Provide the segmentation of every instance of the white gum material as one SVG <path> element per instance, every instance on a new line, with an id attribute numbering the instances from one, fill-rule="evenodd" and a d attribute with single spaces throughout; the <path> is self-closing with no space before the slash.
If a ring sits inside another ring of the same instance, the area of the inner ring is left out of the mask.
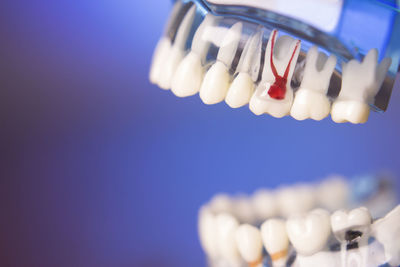
<path id="1" fill-rule="evenodd" d="M 249 103 L 251 97 L 254 91 L 254 80 L 251 75 L 251 69 L 257 48 L 261 48 L 260 43 L 262 43 L 262 32 L 260 31 L 254 35 L 247 41 L 240 58 L 237 69 L 238 74 L 229 87 L 228 92 L 226 96 L 225 101 L 231 108 L 238 108 L 243 106 Z M 258 73 L 258 69 L 253 71 Z M 255 67 L 257 64 L 254 64 Z"/>
<path id="2" fill-rule="evenodd" d="M 240 41 L 242 28 L 242 23 L 238 22 L 233 25 L 227 32 L 222 42 L 217 56 L 217 60 L 207 72 L 202 83 L 200 91 L 200 97 L 205 104 L 215 104 L 220 102 L 224 100 L 229 88 L 230 84 L 230 79 L 229 68 L 230 68 Z"/>
<path id="3" fill-rule="evenodd" d="M 216 219 L 214 215 L 208 207 L 202 207 L 199 212 L 198 223 L 198 231 L 199 235 L 200 243 L 204 251 L 210 259 L 216 259 L 218 256 L 217 232 L 217 226 Z"/>
<path id="4" fill-rule="evenodd" d="M 240 263 L 241 259 L 236 243 L 235 237 L 236 231 L 239 227 L 239 223 L 236 218 L 231 215 L 227 213 L 221 213 L 216 216 L 216 220 L 218 229 L 217 234 L 217 241 L 219 254 L 225 262 L 231 266 L 236 266 Z"/>
<path id="5" fill-rule="evenodd" d="M 259 229 L 251 225 L 247 224 L 243 224 L 237 229 L 235 234 L 236 236 L 236 243 L 241 256 L 251 266 L 258 267 L 262 267 L 262 254 L 263 246 L 262 242 L 261 233 Z"/>
<path id="6" fill-rule="evenodd" d="M 192 41 L 192 45 L 191 50 L 181 62 L 177 68 L 171 82 L 171 89 L 174 94 L 179 97 L 185 97 L 193 95 L 199 92 L 204 75 L 204 66 L 206 57 L 211 41 L 204 37 L 210 29 L 214 25 L 216 20 L 214 16 L 208 13 L 204 19 L 196 31 L 196 32 Z"/>
<path id="7" fill-rule="evenodd" d="M 159 74 L 159 80 L 158 84 L 161 88 L 166 90 L 170 89 L 171 83 L 172 78 L 175 72 L 183 58 L 185 53 L 184 48 L 185 50 L 185 45 L 193 22 L 195 17 L 196 11 L 196 7 L 197 6 L 193 5 L 185 16 L 180 25 L 174 42 L 171 49 L 170 48 L 169 54 L 165 61 L 164 61 L 162 66 L 162 70 Z"/>
<path id="8" fill-rule="evenodd" d="M 341 90 L 338 97 L 335 101 L 332 106 L 331 114 L 332 120 L 338 123 L 349 122 L 356 124 L 359 123 L 365 123 L 368 119 L 370 111 L 369 104 L 372 104 L 377 93 L 383 82 L 391 62 L 391 58 L 386 58 L 378 65 L 378 51 L 375 49 L 371 49 L 367 54 L 361 63 L 356 60 L 350 60 L 347 64 L 343 64 L 342 79 L 342 83 Z"/>
<path id="9" fill-rule="evenodd" d="M 293 216 L 288 219 L 286 223 L 286 227 L 289 239 L 292 244 L 295 248 L 298 253 L 304 256 L 309 256 L 314 254 L 321 250 L 325 247 L 331 232 L 330 215 L 328 211 L 321 209 L 316 209 L 304 215 Z"/>
<path id="10" fill-rule="evenodd" d="M 268 95 L 268 91 L 273 84 L 275 80 L 270 64 L 272 40 L 274 31 L 272 31 L 267 46 L 265 54 L 264 70 L 263 71 L 262 79 L 258 86 L 250 101 L 249 106 L 250 109 L 254 114 L 259 115 L 266 113 L 274 117 L 279 118 L 289 115 L 293 100 L 293 90 L 290 84 L 299 53 L 300 49 L 300 43 L 293 57 L 288 74 L 286 88 L 287 88 L 285 96 L 282 100 L 273 99 Z M 295 39 L 289 36 L 281 36 L 275 43 L 273 59 L 278 75 L 283 76 L 286 69 L 295 50 L 298 40 Z M 277 35 L 276 33 L 275 39 L 277 39 Z"/>
<path id="11" fill-rule="evenodd" d="M 151 65 L 150 70 L 149 78 L 151 83 L 157 84 L 161 75 L 162 75 L 164 61 L 165 63 L 167 59 L 172 45 L 171 40 L 165 33 L 158 42 L 154 52 Z M 171 12 L 167 22 L 165 32 L 167 32 L 172 25 L 173 22 L 176 18 L 179 12 L 182 7 L 182 1 L 176 1 Z"/>
<path id="12" fill-rule="evenodd" d="M 331 107 L 330 101 L 328 98 L 327 93 L 331 77 L 336 65 L 336 57 L 333 55 L 327 57 L 325 53 L 319 52 L 317 46 L 312 46 L 307 54 L 305 67 L 302 81 L 299 89 L 296 93 L 294 101 L 291 110 L 291 116 L 298 120 L 302 120 L 310 118 L 318 121 L 323 119 L 329 115 Z"/>
<path id="13" fill-rule="evenodd" d="M 400 205 L 399 205 L 387 214 L 384 218 L 380 219 L 373 223 L 372 228 L 372 232 L 374 237 L 382 244 L 384 248 L 384 252 L 386 260 L 391 266 L 400 266 Z"/>
<path id="14" fill-rule="evenodd" d="M 261 233 L 264 246 L 271 258 L 273 267 L 286 266 L 286 261 L 288 257 L 289 240 L 287 234 L 286 230 L 285 221 L 280 219 L 270 219 L 266 221 L 261 225 Z"/>

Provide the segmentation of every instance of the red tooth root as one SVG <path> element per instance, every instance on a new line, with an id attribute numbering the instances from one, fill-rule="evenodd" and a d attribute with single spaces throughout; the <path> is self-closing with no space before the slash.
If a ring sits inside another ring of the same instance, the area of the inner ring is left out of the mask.
<path id="1" fill-rule="evenodd" d="M 271 85 L 269 90 L 268 93 L 270 97 L 274 99 L 281 100 L 285 98 L 287 80 L 290 68 L 291 63 L 300 43 L 300 40 L 297 41 L 295 48 L 292 54 L 289 62 L 287 66 L 284 74 L 283 77 L 278 74 L 273 61 L 273 54 L 275 43 L 275 39 L 277 32 L 278 31 L 274 30 L 271 42 L 271 48 L 270 63 L 273 74 L 275 76 L 275 80 L 273 84 Z"/>

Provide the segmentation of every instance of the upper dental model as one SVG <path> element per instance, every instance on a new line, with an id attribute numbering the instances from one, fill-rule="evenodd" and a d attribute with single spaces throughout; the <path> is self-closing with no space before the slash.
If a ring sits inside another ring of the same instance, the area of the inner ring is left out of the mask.
<path id="1" fill-rule="evenodd" d="M 350 60 L 347 64 L 343 64 L 342 83 L 341 90 L 338 97 L 333 104 L 331 114 L 332 120 L 338 123 L 346 122 L 357 123 L 365 123 L 368 119 L 370 110 L 370 106 L 383 82 L 387 72 L 391 63 L 391 58 L 384 58 L 380 64 L 378 64 L 378 51 L 375 49 L 370 50 L 361 63 L 356 60 Z"/>
<path id="2" fill-rule="evenodd" d="M 330 101 L 328 98 L 327 93 L 331 77 L 336 65 L 336 57 L 333 55 L 327 57 L 325 53 L 319 52 L 317 46 L 312 46 L 307 54 L 303 77 L 300 88 L 296 93 L 292 108 L 291 109 L 291 116 L 298 120 L 303 120 L 309 118 L 316 120 L 321 120 L 329 115 L 331 107 Z"/>
<path id="3" fill-rule="evenodd" d="M 266 113 L 278 118 L 285 116 L 289 114 L 293 99 L 293 91 L 290 84 L 295 66 L 300 50 L 300 41 L 296 40 L 289 36 L 281 36 L 277 42 L 277 30 L 272 30 L 267 46 L 265 57 L 264 67 L 262 79 L 257 88 L 250 101 L 249 107 L 256 115 L 260 115 Z"/>

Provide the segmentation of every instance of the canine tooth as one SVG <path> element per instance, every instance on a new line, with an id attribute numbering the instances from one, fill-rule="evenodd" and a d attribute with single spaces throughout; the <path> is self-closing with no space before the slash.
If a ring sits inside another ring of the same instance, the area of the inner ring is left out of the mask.
<path id="1" fill-rule="evenodd" d="M 202 83 L 200 90 L 200 97 L 205 104 L 215 104 L 220 102 L 224 100 L 228 90 L 230 82 L 230 78 L 229 69 L 231 65 L 237 49 L 241 36 L 242 27 L 242 23 L 238 22 L 231 27 L 226 34 L 222 43 L 219 49 L 217 60 L 211 67 L 207 72 Z"/>
<path id="2" fill-rule="evenodd" d="M 199 212 L 199 216 L 198 229 L 200 242 L 203 249 L 210 259 L 214 259 L 218 256 L 217 235 L 217 225 L 215 217 L 208 207 L 202 207 Z"/>
<path id="3" fill-rule="evenodd" d="M 251 66 L 257 52 L 261 54 L 262 32 L 260 31 L 255 34 L 247 41 L 240 58 L 237 69 L 238 74 L 230 86 L 225 100 L 228 105 L 233 108 L 237 108 L 245 105 L 249 102 L 252 95 L 254 91 L 254 81 L 251 76 Z M 258 73 L 258 70 L 253 70 Z"/>
<path id="4" fill-rule="evenodd" d="M 171 85 L 171 89 L 174 94 L 179 97 L 185 97 L 193 95 L 197 93 L 200 89 L 201 84 L 203 80 L 204 74 L 204 70 L 203 66 L 210 44 L 210 40 L 204 37 L 206 34 L 215 23 L 216 20 L 214 16 L 208 13 L 200 25 L 196 32 L 192 41 L 192 45 L 191 50 L 187 56 L 182 60 L 177 69 L 172 79 Z"/>
<path id="5" fill-rule="evenodd" d="M 299 40 L 296 40 L 289 36 L 281 36 L 276 43 L 277 30 L 273 30 L 267 45 L 262 80 L 257 87 L 255 92 L 250 100 L 249 107 L 252 112 L 257 115 L 267 113 L 274 117 L 280 118 L 289 114 L 293 99 L 293 91 L 290 84 L 299 53 L 301 44 Z M 276 75 L 274 73 L 274 65 L 276 69 Z M 274 48 L 271 47 L 274 43 Z M 277 74 L 280 77 L 275 77 Z"/>
<path id="6" fill-rule="evenodd" d="M 330 219 L 330 214 L 326 210 L 320 209 L 315 209 L 307 214 L 294 216 L 289 218 L 286 224 L 288 236 L 290 241 L 295 248 L 298 253 L 304 256 L 308 256 L 316 253 L 324 248 L 326 244 L 331 232 Z"/>
<path id="7" fill-rule="evenodd" d="M 306 62 L 303 79 L 300 88 L 296 93 L 291 110 L 291 116 L 298 120 L 303 120 L 309 118 L 316 120 L 321 120 L 329 115 L 331 107 L 330 101 L 328 98 L 327 93 L 331 77 L 336 64 L 336 58 L 333 54 L 328 58 L 324 52 L 318 52 L 318 47 L 314 46 L 307 52 Z"/>
<path id="8" fill-rule="evenodd" d="M 263 247 L 262 241 L 261 234 L 259 229 L 249 224 L 245 224 L 240 226 L 236 231 L 236 243 L 239 251 L 242 257 L 245 261 L 249 263 L 249 266 L 255 267 L 258 266 L 262 266 L 262 245 Z"/>
<path id="9" fill-rule="evenodd" d="M 155 50 L 153 55 L 149 78 L 152 83 L 157 85 L 159 78 L 162 74 L 164 63 L 167 59 L 172 45 L 171 43 L 171 39 L 165 34 L 158 42 Z M 169 30 L 175 20 L 183 5 L 181 1 L 177 1 L 174 5 L 171 13 L 168 19 L 166 30 Z"/>
<path id="10" fill-rule="evenodd" d="M 290 215 L 294 215 L 303 213 L 309 211 L 314 207 L 315 203 L 315 194 L 313 186 L 303 185 L 297 185 L 292 187 L 286 187 L 280 188 L 277 192 L 277 200 L 281 214 L 281 215 L 285 217 L 289 217 Z"/>
<path id="11" fill-rule="evenodd" d="M 163 64 L 163 68 L 161 72 L 160 71 L 159 81 L 158 85 L 163 89 L 170 89 L 171 80 L 178 66 L 182 60 L 184 56 L 185 51 L 184 50 L 185 46 L 196 12 L 196 7 L 194 4 L 190 9 L 184 18 L 179 28 L 174 42 L 169 52 L 167 59 Z"/>
<path id="12" fill-rule="evenodd" d="M 345 178 L 340 176 L 331 176 L 323 181 L 317 188 L 317 196 L 318 202 L 322 207 L 326 208 L 331 211 L 337 210 L 347 206 L 349 199 L 350 192 L 349 185 Z"/>
<path id="13" fill-rule="evenodd" d="M 258 220 L 261 221 L 277 216 L 278 212 L 278 207 L 276 203 L 276 199 L 275 194 L 268 190 L 263 189 L 255 192 L 252 197 L 253 208 Z"/>
<path id="14" fill-rule="evenodd" d="M 387 262 L 392 266 L 400 266 L 400 205 L 399 205 L 387 214 L 384 218 L 380 219 L 373 223 L 372 227 L 373 231 L 373 236 L 383 245 L 385 252 L 385 257 Z"/>
<path id="15" fill-rule="evenodd" d="M 227 213 L 222 213 L 217 215 L 216 219 L 218 230 L 217 234 L 217 238 L 218 250 L 221 257 L 231 265 L 237 265 L 238 262 L 240 262 L 240 257 L 238 249 L 236 243 L 235 239 L 235 235 L 236 231 L 239 226 L 238 220 L 231 215 Z"/>
<path id="16" fill-rule="evenodd" d="M 289 242 L 286 230 L 285 221 L 280 219 L 270 219 L 266 221 L 261 225 L 261 233 L 264 246 L 266 250 L 269 254 L 273 262 L 273 266 L 285 266 L 288 253 Z"/>
<path id="17" fill-rule="evenodd" d="M 332 120 L 338 123 L 348 122 L 355 123 L 364 123 L 368 120 L 370 109 L 369 104 L 373 103 L 374 99 L 382 84 L 391 63 L 391 58 L 384 58 L 380 64 L 378 64 L 378 51 L 375 49 L 371 49 L 360 64 L 357 60 L 350 60 L 347 64 L 343 64 L 342 79 L 342 86 L 338 97 L 333 104 L 331 114 Z"/>

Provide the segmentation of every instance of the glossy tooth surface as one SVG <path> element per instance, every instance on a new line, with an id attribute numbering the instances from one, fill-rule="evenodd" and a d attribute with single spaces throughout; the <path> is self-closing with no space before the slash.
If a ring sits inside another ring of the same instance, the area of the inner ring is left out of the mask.
<path id="1" fill-rule="evenodd" d="M 266 221 L 261 225 L 261 233 L 264 246 L 266 250 L 269 254 L 274 262 L 274 266 L 283 266 L 286 262 L 289 244 L 289 240 L 287 235 L 285 221 L 278 219 L 270 219 Z"/>
<path id="2" fill-rule="evenodd" d="M 332 229 L 337 239 L 342 242 L 346 240 L 345 235 L 347 230 L 360 231 L 362 234 L 362 238 L 367 237 L 370 230 L 371 220 L 371 216 L 367 208 L 363 207 L 355 209 L 349 211 L 343 210 L 339 210 L 333 213 L 331 217 L 331 221 Z"/>
<path id="3" fill-rule="evenodd" d="M 190 8 L 188 12 L 185 16 L 178 30 L 176 37 L 168 56 L 163 64 L 162 69 L 160 73 L 158 85 L 163 89 L 170 89 L 171 83 L 172 78 L 178 66 L 182 60 L 184 56 L 185 50 L 184 52 L 186 42 L 196 13 L 196 7 L 195 5 Z"/>
<path id="4" fill-rule="evenodd" d="M 311 210 L 315 205 L 316 197 L 315 190 L 312 186 L 304 185 L 297 185 L 290 187 L 285 187 L 278 189 L 276 194 L 280 212 L 282 216 L 287 217 L 294 215 L 301 214 Z"/>
<path id="5" fill-rule="evenodd" d="M 333 104 L 331 114 L 332 120 L 338 123 L 346 122 L 357 123 L 364 123 L 368 120 L 370 109 L 369 104 L 373 103 L 375 96 L 379 90 L 383 82 L 391 62 L 391 58 L 386 58 L 378 65 L 378 53 L 376 49 L 370 50 L 361 63 L 356 60 L 351 60 L 346 64 L 343 65 L 341 90 L 338 97 Z"/>
<path id="6" fill-rule="evenodd" d="M 286 224 L 288 236 L 290 241 L 295 248 L 298 253 L 302 255 L 308 256 L 318 252 L 324 248 L 330 235 L 331 231 L 330 218 L 330 214 L 326 210 L 320 209 L 316 209 L 304 215 L 300 215 L 294 216 L 289 218 Z"/>
<path id="7" fill-rule="evenodd" d="M 230 79 L 229 68 L 230 68 L 237 49 L 238 45 L 240 41 L 242 28 L 242 23 L 239 22 L 233 25 L 227 32 L 222 42 L 218 53 L 217 60 L 207 72 L 202 83 L 200 90 L 200 97 L 205 104 L 215 104 L 220 102 L 224 100 L 228 91 L 230 84 Z"/>
<path id="8" fill-rule="evenodd" d="M 237 229 L 238 229 L 239 225 L 238 221 L 231 215 L 227 213 L 222 213 L 216 216 L 216 220 L 218 229 L 217 236 L 217 240 L 219 255 L 226 261 L 232 265 L 236 265 L 240 261 L 240 257 L 238 249 L 236 244 L 235 235 Z"/>
<path id="9" fill-rule="evenodd" d="M 245 224 L 238 227 L 236 234 L 236 243 L 240 253 L 242 257 L 246 262 L 251 263 L 259 262 L 262 257 L 262 240 L 260 230 L 252 225 Z"/>
<path id="10" fill-rule="evenodd" d="M 190 96 L 196 94 L 199 90 L 204 77 L 204 69 L 203 65 L 210 45 L 210 40 L 205 37 L 208 31 L 212 28 L 216 21 L 214 15 L 208 14 L 198 28 L 193 38 L 191 51 L 189 53 L 181 62 L 178 67 L 172 79 L 171 84 L 171 89 L 174 94 L 179 97 L 185 97 Z"/>
<path id="11" fill-rule="evenodd" d="M 345 178 L 340 176 L 331 176 L 323 181 L 317 188 L 317 200 L 320 205 L 325 208 L 331 211 L 337 210 L 347 206 L 349 201 L 350 191 L 349 185 Z"/>
<path id="12" fill-rule="evenodd" d="M 199 212 L 199 216 L 198 227 L 199 237 L 201 245 L 206 254 L 211 258 L 216 258 L 218 255 L 217 232 L 217 223 L 215 217 L 208 207 L 202 207 Z"/>
<path id="13" fill-rule="evenodd" d="M 387 214 L 384 218 L 380 219 L 373 223 L 372 227 L 374 236 L 384 247 L 385 253 L 385 257 L 388 262 L 391 266 L 400 266 L 400 205 L 399 205 Z"/>
<path id="14" fill-rule="evenodd" d="M 257 87 L 250 101 L 249 106 L 250 109 L 254 114 L 259 115 L 267 113 L 274 117 L 279 118 L 289 115 L 293 100 L 293 91 L 290 84 L 299 53 L 300 49 L 300 43 L 293 57 L 289 70 L 286 86 L 287 90 L 284 99 L 280 100 L 274 99 L 269 96 L 268 91 L 275 80 L 275 78 L 272 72 L 270 61 L 271 55 L 271 43 L 274 31 L 272 32 L 269 39 L 266 51 L 262 80 Z M 273 56 L 274 64 L 279 75 L 283 76 L 298 42 L 298 41 L 289 36 L 282 36 L 276 41 Z"/>
<path id="15" fill-rule="evenodd" d="M 310 118 L 316 120 L 321 120 L 329 115 L 331 107 L 330 101 L 328 98 L 327 93 L 331 77 L 336 64 L 336 57 L 332 55 L 328 58 L 324 52 L 318 52 L 316 45 L 310 48 L 307 54 L 303 78 L 299 89 L 296 93 L 294 101 L 291 110 L 291 116 L 298 120 L 302 120 Z"/>
<path id="16" fill-rule="evenodd" d="M 270 218 L 274 217 L 278 215 L 278 206 L 276 202 L 276 198 L 274 193 L 268 190 L 264 189 L 255 192 L 252 197 L 253 208 L 256 216 L 259 221 L 263 221 L 269 218 Z"/>

